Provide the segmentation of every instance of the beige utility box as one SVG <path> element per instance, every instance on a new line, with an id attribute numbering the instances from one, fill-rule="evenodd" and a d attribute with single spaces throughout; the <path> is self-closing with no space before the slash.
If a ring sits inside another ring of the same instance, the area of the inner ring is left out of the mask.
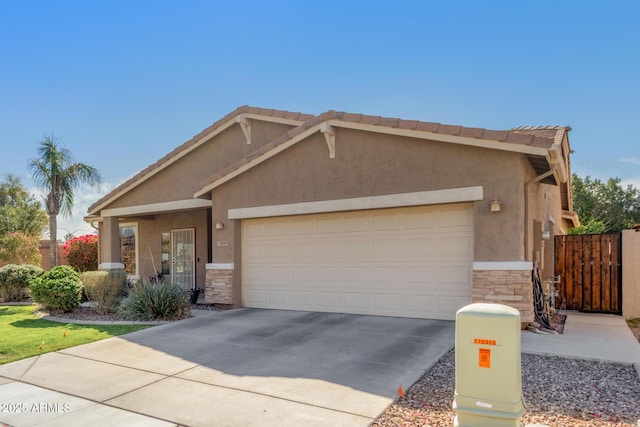
<path id="1" fill-rule="evenodd" d="M 523 410 L 521 368 L 521 327 L 519 310 L 504 305 L 478 303 L 465 306 L 456 313 L 455 362 L 455 393 L 453 407 L 456 414 L 454 426 L 458 427 L 520 427 Z"/>

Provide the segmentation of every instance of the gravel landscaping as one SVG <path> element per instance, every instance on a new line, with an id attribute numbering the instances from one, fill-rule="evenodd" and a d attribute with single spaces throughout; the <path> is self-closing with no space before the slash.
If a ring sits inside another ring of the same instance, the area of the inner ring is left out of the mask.
<path id="1" fill-rule="evenodd" d="M 637 427 L 640 420 L 640 379 L 634 367 L 628 365 L 522 354 L 523 394 L 526 407 L 522 420 L 524 424 L 544 424 L 555 427 L 569 426 L 573 427 L 594 426 Z M 387 409 L 372 425 L 376 427 L 426 426 L 439 427 L 451 427 L 454 414 L 451 408 L 455 386 L 454 350 L 448 353 L 405 393 L 404 397 Z"/>

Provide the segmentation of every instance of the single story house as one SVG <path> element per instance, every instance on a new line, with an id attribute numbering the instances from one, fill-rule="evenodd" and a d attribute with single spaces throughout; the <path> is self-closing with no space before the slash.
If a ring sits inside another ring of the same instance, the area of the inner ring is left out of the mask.
<path id="1" fill-rule="evenodd" d="M 443 319 L 454 319 L 456 310 L 471 302 L 501 302 L 520 309 L 524 321 L 533 320 L 532 270 L 536 264 L 545 279 L 553 275 L 553 236 L 578 225 L 578 217 L 572 211 L 568 127 L 520 127 L 507 130 L 493 130 L 331 111 L 318 115 L 242 106 L 219 120 L 91 205 L 86 219 L 100 227 L 100 269 L 125 269 L 132 275 L 145 279 L 160 273 L 186 288 L 204 288 L 206 302 L 237 306 Z"/>

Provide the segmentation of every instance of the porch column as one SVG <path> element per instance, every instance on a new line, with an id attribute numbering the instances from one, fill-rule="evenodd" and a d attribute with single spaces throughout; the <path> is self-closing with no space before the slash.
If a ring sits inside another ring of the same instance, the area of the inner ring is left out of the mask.
<path id="1" fill-rule="evenodd" d="M 212 213 L 213 249 L 213 262 L 206 265 L 205 302 L 219 304 L 240 306 L 241 302 L 238 273 L 235 266 L 239 265 L 240 231 L 240 221 L 229 220 L 225 209 L 214 205 Z M 216 227 L 217 222 L 221 222 L 220 226 Z"/>
<path id="2" fill-rule="evenodd" d="M 120 270 L 124 269 L 124 265 L 121 261 L 121 249 L 119 223 L 118 217 L 104 217 L 99 240 L 100 244 L 101 262 L 99 265 L 99 270 Z"/>

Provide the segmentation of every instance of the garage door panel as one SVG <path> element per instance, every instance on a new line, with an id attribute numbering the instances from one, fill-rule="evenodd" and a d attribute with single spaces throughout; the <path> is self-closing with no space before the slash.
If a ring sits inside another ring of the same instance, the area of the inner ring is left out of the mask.
<path id="1" fill-rule="evenodd" d="M 266 303 L 267 305 L 284 306 L 289 306 L 289 293 L 288 289 L 274 289 L 270 288 L 266 290 L 267 301 Z"/>
<path id="2" fill-rule="evenodd" d="M 291 253 L 291 246 L 290 242 L 286 241 L 278 241 L 276 242 L 272 242 L 266 247 L 265 252 L 267 252 L 267 259 L 271 262 L 281 260 L 289 260 Z"/>
<path id="3" fill-rule="evenodd" d="M 361 266 L 363 267 L 348 267 L 343 269 L 343 276 L 345 283 L 352 286 L 359 283 L 368 284 L 369 280 L 369 267 Z"/>
<path id="4" fill-rule="evenodd" d="M 246 252 L 249 259 L 253 262 L 266 262 L 267 258 L 266 253 L 266 244 L 261 242 L 247 241 L 243 248 Z"/>
<path id="5" fill-rule="evenodd" d="M 316 292 L 317 301 L 317 305 L 322 308 L 327 309 L 335 309 L 342 308 L 343 304 L 343 297 L 342 293 L 338 292 Z"/>
<path id="6" fill-rule="evenodd" d="M 311 266 L 291 266 L 291 277 L 295 284 L 302 283 L 309 283 L 312 285 L 314 282 L 315 273 L 315 269 Z"/>
<path id="7" fill-rule="evenodd" d="M 435 313 L 437 310 L 437 295 L 431 294 L 405 294 L 405 306 L 407 310 L 411 312 L 424 313 Z"/>
<path id="8" fill-rule="evenodd" d="M 392 211 L 386 211 L 374 212 L 371 217 L 372 223 L 371 229 L 377 231 L 394 231 L 400 229 L 400 214 L 396 212 Z"/>
<path id="9" fill-rule="evenodd" d="M 372 254 L 377 258 L 385 259 L 387 257 L 392 256 L 396 256 L 401 250 L 401 242 L 394 238 L 387 238 L 389 239 L 377 240 L 372 240 L 372 247 L 373 249 Z"/>
<path id="10" fill-rule="evenodd" d="M 290 268 L 287 266 L 276 267 L 272 266 L 273 267 L 267 267 L 268 273 L 268 279 L 271 284 L 274 281 L 280 281 L 287 282 L 291 280 L 290 273 Z"/>
<path id="11" fill-rule="evenodd" d="M 316 268 L 316 277 L 318 281 L 325 282 L 325 285 L 332 286 L 339 286 L 342 282 L 342 269 L 339 267 L 332 267 L 326 266 L 324 267 Z"/>
<path id="12" fill-rule="evenodd" d="M 345 213 L 343 221 L 343 231 L 347 233 L 352 233 L 361 234 L 368 231 L 370 227 L 369 216 L 358 213 Z"/>
<path id="13" fill-rule="evenodd" d="M 407 289 L 423 289 L 437 285 L 438 269 L 437 265 L 432 265 L 430 266 L 410 266 L 403 268 L 402 272 L 403 274 L 402 278 Z"/>
<path id="14" fill-rule="evenodd" d="M 248 240 L 250 240 L 255 237 L 261 237 L 265 235 L 266 231 L 266 223 L 262 223 L 258 222 L 259 223 L 247 223 L 243 230 L 243 237 Z"/>
<path id="15" fill-rule="evenodd" d="M 338 217 L 334 217 L 322 218 L 323 217 L 316 219 L 316 234 L 338 233 L 342 232 L 342 218 Z"/>
<path id="16" fill-rule="evenodd" d="M 296 307 L 314 307 L 314 292 L 310 291 L 305 291 L 293 290 L 289 292 L 290 298 L 290 302 L 291 306 Z"/>
<path id="17" fill-rule="evenodd" d="M 278 219 L 267 223 L 267 230 L 266 234 L 270 237 L 274 237 L 287 236 L 288 234 L 288 221 L 282 219 Z"/>
<path id="18" fill-rule="evenodd" d="M 309 241 L 294 241 L 290 242 L 291 248 L 291 259 L 297 262 L 301 262 L 305 260 L 313 261 L 314 252 L 314 247 L 313 242 Z"/>
<path id="19" fill-rule="evenodd" d="M 471 260 L 473 259 L 473 241 L 471 237 L 465 236 L 449 236 L 443 235 L 438 238 L 438 257 L 443 258 L 447 258 L 458 257 Z"/>
<path id="20" fill-rule="evenodd" d="M 412 259 L 424 260 L 426 257 L 438 255 L 438 239 L 435 237 L 419 237 L 417 238 L 410 238 L 403 241 L 401 248 L 402 253 L 405 257 L 409 257 Z"/>
<path id="21" fill-rule="evenodd" d="M 446 296 L 442 295 L 438 297 L 438 304 L 439 312 L 443 314 L 449 313 L 453 312 L 454 313 L 469 303 L 469 299 L 465 296 Z"/>
<path id="22" fill-rule="evenodd" d="M 446 227 L 472 227 L 473 223 L 473 213 L 470 209 L 466 209 L 463 205 L 440 206 L 437 218 L 438 218 L 437 224 L 439 228 Z"/>
<path id="23" fill-rule="evenodd" d="M 267 277 L 268 271 L 264 265 L 248 265 L 244 267 L 244 275 L 243 273 L 244 278 L 243 282 L 248 283 L 252 283 L 261 284 L 267 282 Z"/>
<path id="24" fill-rule="evenodd" d="M 400 308 L 404 306 L 404 296 L 396 293 L 372 293 L 371 296 L 371 307 L 374 311 L 379 312 L 383 312 L 387 313 L 394 312 Z"/>
<path id="25" fill-rule="evenodd" d="M 342 251 L 344 258 L 355 258 L 356 260 L 360 260 L 366 257 L 369 253 L 370 244 L 368 240 L 351 240 L 349 241 L 344 241 L 342 244 L 343 251 Z"/>
<path id="26" fill-rule="evenodd" d="M 336 239 L 328 239 L 315 242 L 315 254 L 318 260 L 323 260 L 324 262 L 328 261 L 339 260 L 341 257 L 341 242 Z"/>
<path id="27" fill-rule="evenodd" d="M 397 266 L 380 266 L 376 267 L 373 267 L 373 278 L 372 283 L 375 288 L 385 288 L 388 284 L 390 287 L 393 283 L 397 283 L 400 278 L 402 274 L 402 270 Z"/>
<path id="28" fill-rule="evenodd" d="M 403 219 L 403 228 L 413 230 L 413 232 L 429 232 L 438 227 L 434 219 L 433 209 L 429 210 L 414 212 L 408 212 L 404 214 Z"/>
<path id="29" fill-rule="evenodd" d="M 353 311 L 357 310 L 361 311 L 365 311 L 369 308 L 370 304 L 369 298 L 369 294 L 365 292 L 360 293 L 346 292 L 344 294 L 344 305 L 349 311 Z"/>
<path id="30" fill-rule="evenodd" d="M 253 306 L 258 305 L 265 305 L 267 302 L 267 293 L 264 289 L 252 287 L 246 291 L 246 304 Z"/>
<path id="31" fill-rule="evenodd" d="M 456 310 L 471 302 L 471 266 L 473 259 L 473 210 L 471 204 L 404 208 L 246 220 L 242 222 L 243 301 L 246 306 L 253 307 L 289 309 L 445 319 L 454 319 Z"/>
<path id="32" fill-rule="evenodd" d="M 314 230 L 314 223 L 311 221 L 296 221 L 290 223 L 289 232 L 290 235 L 298 236 L 303 235 L 309 235 L 313 234 Z"/>

